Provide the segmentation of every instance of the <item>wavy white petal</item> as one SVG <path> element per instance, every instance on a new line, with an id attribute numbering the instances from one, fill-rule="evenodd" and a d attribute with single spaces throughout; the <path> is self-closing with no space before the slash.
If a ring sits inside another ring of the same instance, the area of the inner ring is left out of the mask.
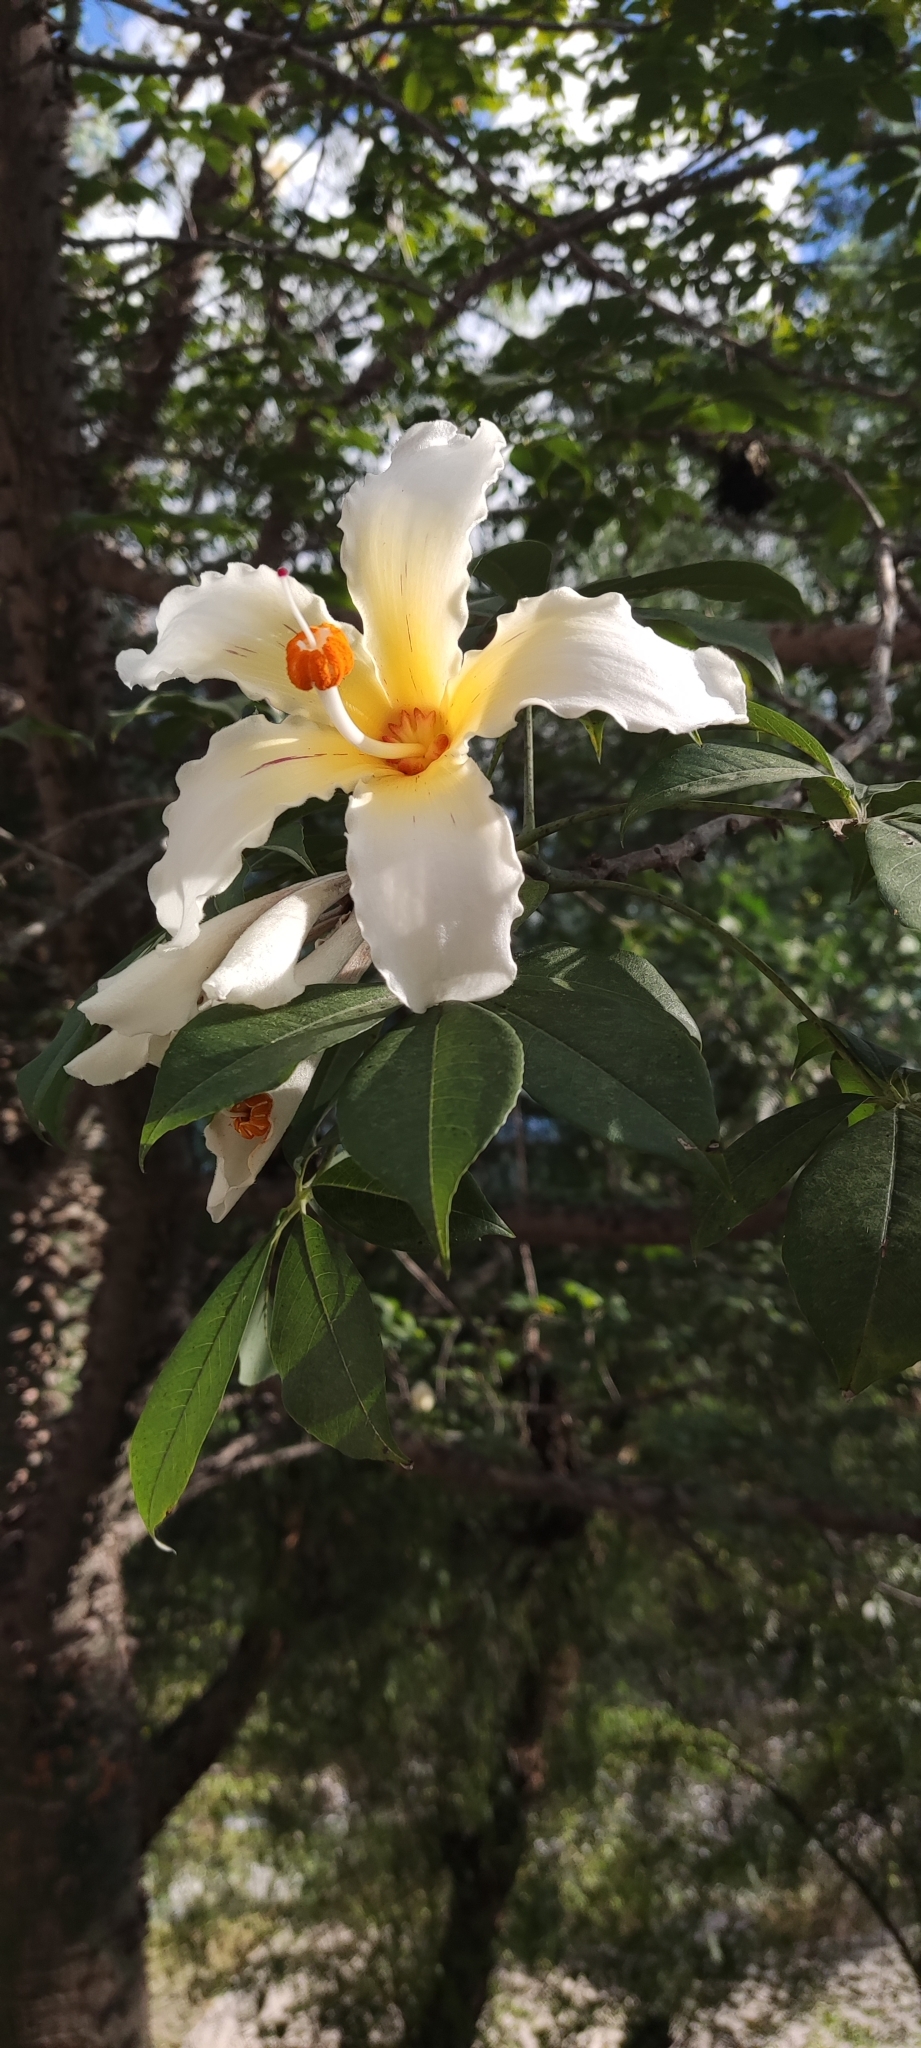
<path id="1" fill-rule="evenodd" d="M 680 733 L 711 725 L 747 722 L 745 683 L 735 663 L 721 651 L 711 647 L 692 651 L 674 645 L 635 620 L 624 597 L 615 593 L 589 599 L 563 587 L 520 602 L 514 612 L 500 618 L 495 638 L 488 647 L 467 657 L 452 700 L 461 731 L 494 738 L 508 730 L 524 705 L 540 705 L 562 717 L 575 718 L 597 710 L 608 714 L 627 731 L 645 733 L 657 730 Z"/>
<path id="2" fill-rule="evenodd" d="M 481 422 L 472 437 L 441 420 L 416 424 L 397 442 L 387 468 L 356 483 L 345 498 L 340 523 L 343 531 L 342 566 L 364 626 L 365 642 L 391 699 L 400 706 L 434 708 L 461 664 L 457 641 L 465 625 L 471 530 L 486 516 L 486 491 L 502 470 L 505 446 L 501 432 L 489 422 Z"/>
<path id="3" fill-rule="evenodd" d="M 508 818 L 492 799 L 489 782 L 472 761 L 451 754 L 419 777 L 380 776 L 354 793 L 347 810 L 347 864 L 358 923 L 388 988 L 411 1009 L 418 1012 L 445 1000 L 473 1001 L 497 994 L 512 983 L 516 972 L 510 942 L 523 876 Z"/>
<path id="4" fill-rule="evenodd" d="M 185 947 L 199 932 L 205 902 L 228 886 L 238 871 L 243 848 L 263 845 L 278 814 L 313 797 L 327 799 L 338 788 L 351 789 L 367 767 L 367 759 L 330 728 L 321 728 L 305 718 L 290 718 L 277 725 L 258 715 L 216 732 L 203 759 L 186 764 L 178 773 L 179 798 L 163 813 L 170 832 L 165 854 L 150 872 L 149 889 L 160 923 Z"/>
<path id="5" fill-rule="evenodd" d="M 203 995 L 211 1002 L 238 1003 L 265 1009 L 282 1006 L 300 992 L 301 950 L 318 918 L 348 891 L 348 878 L 344 871 L 300 885 L 272 899 L 261 916 L 243 933 L 203 984 Z"/>
<path id="6" fill-rule="evenodd" d="M 156 690 L 162 683 L 181 678 L 196 683 L 217 677 L 235 683 L 245 695 L 294 714 L 304 712 L 304 694 L 291 683 L 286 668 L 286 647 L 305 619 L 310 627 L 330 622 L 326 602 L 294 579 L 263 565 L 230 564 L 225 571 L 203 571 L 200 584 L 180 586 L 167 595 L 157 613 L 157 642 L 150 654 L 136 648 L 122 651 L 115 660 L 120 680 L 128 686 Z M 356 659 L 356 674 L 376 689 L 372 667 L 364 651 L 360 633 L 342 625 Z"/>
<path id="7" fill-rule="evenodd" d="M 126 1078 L 138 1071 L 148 1062 L 151 1044 L 151 1034 L 126 1035 L 118 1031 L 113 1030 L 66 1064 L 66 1072 L 92 1086 L 108 1085 Z"/>

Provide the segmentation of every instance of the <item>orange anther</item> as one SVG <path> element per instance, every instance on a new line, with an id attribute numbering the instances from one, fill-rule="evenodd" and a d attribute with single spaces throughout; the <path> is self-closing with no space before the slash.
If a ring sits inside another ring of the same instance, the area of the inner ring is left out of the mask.
<path id="1" fill-rule="evenodd" d="M 247 1140 L 264 1139 L 270 1134 L 273 1102 L 271 1094 L 261 1093 L 245 1099 L 232 1106 L 230 1112 L 236 1132 Z"/>
<path id="2" fill-rule="evenodd" d="M 381 736 L 383 740 L 394 743 L 413 743 L 424 750 L 400 759 L 394 759 L 390 765 L 404 775 L 414 776 L 423 772 L 437 761 L 450 745 L 449 735 L 440 727 L 436 712 L 414 708 L 405 710 L 385 728 Z"/>
<path id="3" fill-rule="evenodd" d="M 306 692 L 314 688 L 324 691 L 336 686 L 350 673 L 354 665 L 354 653 L 346 635 L 333 623 L 322 623 L 311 630 L 317 645 L 310 647 L 306 633 L 298 633 L 288 641 L 286 649 L 286 665 L 289 679 L 296 689 Z"/>

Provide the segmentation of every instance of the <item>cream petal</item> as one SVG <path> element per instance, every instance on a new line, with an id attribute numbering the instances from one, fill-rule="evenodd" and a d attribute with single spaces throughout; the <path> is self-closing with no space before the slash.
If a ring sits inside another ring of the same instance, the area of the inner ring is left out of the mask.
<path id="1" fill-rule="evenodd" d="M 195 1015 L 205 982 L 243 934 L 291 891 L 278 891 L 269 896 L 251 899 L 206 921 L 190 946 L 180 946 L 170 939 L 148 951 L 116 973 L 101 979 L 95 992 L 79 1006 L 91 1022 L 105 1024 L 122 1033 L 173 1034 Z"/>
<path id="2" fill-rule="evenodd" d="M 222 1221 L 252 1184 L 290 1124 L 314 1073 L 318 1061 L 309 1059 L 302 1062 L 287 1080 L 273 1091 L 270 1129 L 265 1139 L 247 1139 L 235 1130 L 231 1110 L 219 1111 L 206 1128 L 204 1134 L 206 1147 L 215 1155 L 217 1161 L 207 1204 L 208 1212 L 214 1222 Z"/>
<path id="3" fill-rule="evenodd" d="M 240 1003 L 263 1009 L 278 1007 L 290 1001 L 302 988 L 300 953 L 314 923 L 339 898 L 348 893 L 348 876 L 343 872 L 305 883 L 272 900 L 260 918 L 239 938 L 204 984 L 203 995 L 211 1002 Z"/>
<path id="4" fill-rule="evenodd" d="M 510 937 L 523 875 L 507 815 L 492 800 L 489 783 L 474 762 L 450 753 L 419 777 L 383 776 L 370 780 L 353 795 L 347 811 L 347 862 L 358 923 L 388 988 L 417 1013 L 444 1000 L 481 1000 L 508 988 L 515 976 Z"/>
<path id="5" fill-rule="evenodd" d="M 456 731 L 494 739 L 509 729 L 523 705 L 538 704 L 563 717 L 578 718 L 595 709 L 608 714 L 627 731 L 684 733 L 715 724 L 748 722 L 745 683 L 734 661 L 714 647 L 691 651 L 674 645 L 635 620 L 625 599 L 617 593 L 589 599 L 562 587 L 520 602 L 514 612 L 502 617 L 490 646 L 466 658 L 451 704 Z"/>
<path id="6" fill-rule="evenodd" d="M 68 1063 L 64 1071 L 92 1086 L 108 1085 L 124 1079 L 138 1071 L 148 1062 L 151 1041 L 150 1034 L 128 1035 L 112 1030 Z"/>
<path id="7" fill-rule="evenodd" d="M 268 702 L 287 713 L 304 713 L 305 694 L 288 680 L 285 648 L 299 630 L 299 615 L 311 626 L 330 622 L 326 602 L 295 580 L 263 565 L 230 564 L 225 571 L 204 571 L 199 584 L 181 586 L 167 594 L 157 613 L 157 645 L 148 655 L 138 649 L 123 650 L 115 659 L 120 680 L 128 686 L 156 690 L 161 684 L 181 677 L 195 683 L 216 677 L 233 682 L 250 698 Z M 374 686 L 373 669 L 364 651 L 360 633 L 342 625 L 355 655 L 357 669 Z"/>
<path id="8" fill-rule="evenodd" d="M 170 833 L 165 854 L 150 872 L 149 888 L 159 922 L 185 947 L 198 935 L 205 901 L 227 887 L 238 871 L 242 849 L 263 845 L 278 814 L 311 798 L 327 799 L 337 788 L 351 789 L 367 767 L 367 759 L 336 733 L 302 717 L 275 724 L 261 716 L 251 716 L 214 734 L 205 757 L 182 767 L 177 776 L 179 797 L 163 814 Z"/>
<path id="9" fill-rule="evenodd" d="M 461 664 L 457 641 L 467 619 L 466 595 L 471 554 L 470 532 L 486 515 L 486 491 L 502 470 L 505 442 L 497 427 L 482 421 L 472 437 L 444 421 L 429 421 L 412 427 L 396 445 L 387 468 L 354 484 L 344 502 L 340 523 L 343 531 L 342 566 L 364 625 L 365 642 L 391 699 L 400 706 L 434 708 Z"/>

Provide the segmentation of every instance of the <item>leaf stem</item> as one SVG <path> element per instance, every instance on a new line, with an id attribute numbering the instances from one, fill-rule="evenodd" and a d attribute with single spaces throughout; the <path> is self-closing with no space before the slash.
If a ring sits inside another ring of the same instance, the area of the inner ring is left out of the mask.
<path id="1" fill-rule="evenodd" d="M 533 709 L 530 705 L 525 709 L 524 728 L 524 773 L 523 824 L 524 836 L 534 835 L 535 827 L 534 735 L 533 730 Z"/>
<path id="2" fill-rule="evenodd" d="M 551 893 L 578 893 L 588 888 L 593 891 L 610 888 L 625 890 L 629 894 L 676 912 L 710 933 L 726 948 L 743 958 L 774 985 L 783 996 L 806 1018 L 831 1036 L 836 1035 L 834 1026 L 821 1018 L 787 981 L 758 954 L 734 934 L 683 900 L 664 897 L 660 892 L 635 885 L 630 879 L 598 878 L 591 875 L 578 876 L 551 867 L 543 861 L 534 861 L 532 866 L 541 870 L 540 879 L 546 880 Z"/>

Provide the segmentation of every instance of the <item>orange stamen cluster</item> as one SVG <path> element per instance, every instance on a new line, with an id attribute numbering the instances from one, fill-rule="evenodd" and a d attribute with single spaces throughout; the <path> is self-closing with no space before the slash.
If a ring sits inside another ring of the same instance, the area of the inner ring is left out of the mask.
<path id="1" fill-rule="evenodd" d="M 247 1140 L 261 1140 L 269 1136 L 271 1128 L 272 1096 L 267 1093 L 261 1093 L 245 1099 L 232 1106 L 230 1112 L 236 1132 Z"/>
<path id="2" fill-rule="evenodd" d="M 415 708 L 402 711 L 399 716 L 382 731 L 381 738 L 386 742 L 413 744 L 423 749 L 403 759 L 394 759 L 391 764 L 401 774 L 412 776 L 422 773 L 443 755 L 450 745 L 450 739 L 434 711 Z"/>
<path id="3" fill-rule="evenodd" d="M 346 635 L 333 623 L 322 623 L 311 630 L 316 645 L 310 646 L 306 633 L 300 632 L 291 638 L 286 645 L 286 666 L 289 679 L 295 688 L 305 692 L 315 688 L 324 691 L 339 685 L 354 667 L 354 653 Z"/>

